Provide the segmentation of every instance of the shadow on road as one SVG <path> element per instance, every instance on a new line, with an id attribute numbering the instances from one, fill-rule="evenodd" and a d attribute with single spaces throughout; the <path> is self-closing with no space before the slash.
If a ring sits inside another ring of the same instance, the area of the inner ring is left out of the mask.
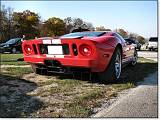
<path id="1" fill-rule="evenodd" d="M 0 78 L 0 116 L 1 118 L 8 117 L 6 118 L 16 117 L 26 117 L 31 113 L 39 109 L 40 109 L 43 104 L 43 102 L 42 102 L 38 99 L 29 95 L 27 95 L 27 93 L 32 91 L 36 89 L 37 88 L 37 84 L 24 79 L 19 79 L 15 77 L 13 77 L 6 75 L 2 75 L 1 73 Z"/>

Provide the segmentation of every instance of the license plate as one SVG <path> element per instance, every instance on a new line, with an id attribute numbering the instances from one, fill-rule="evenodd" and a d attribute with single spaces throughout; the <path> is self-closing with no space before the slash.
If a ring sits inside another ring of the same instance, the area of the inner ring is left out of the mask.
<path id="1" fill-rule="evenodd" d="M 63 53 L 62 46 L 48 46 L 48 54 L 58 54 L 62 55 Z"/>

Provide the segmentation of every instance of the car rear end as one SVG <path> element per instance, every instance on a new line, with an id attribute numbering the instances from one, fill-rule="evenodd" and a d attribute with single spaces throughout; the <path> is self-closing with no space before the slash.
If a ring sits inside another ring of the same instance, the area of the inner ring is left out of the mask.
<path id="1" fill-rule="evenodd" d="M 70 72 L 78 71 L 85 72 L 98 72 L 103 70 L 105 66 L 101 66 L 105 63 L 101 63 L 100 59 L 99 59 L 101 54 L 99 54 L 101 50 L 97 48 L 97 47 L 94 41 L 90 40 L 74 39 L 50 39 L 46 40 L 40 39 L 36 39 L 34 40 L 27 40 L 23 41 L 22 47 L 24 56 L 24 60 L 32 65 L 36 66 L 37 71 L 38 70 L 45 70 L 49 72 L 65 73 Z"/>

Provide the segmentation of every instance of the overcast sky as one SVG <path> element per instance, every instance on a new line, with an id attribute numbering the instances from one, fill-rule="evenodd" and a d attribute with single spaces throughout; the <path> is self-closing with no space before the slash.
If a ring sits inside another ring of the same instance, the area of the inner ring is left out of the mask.
<path id="1" fill-rule="evenodd" d="M 157 36 L 157 1 L 89 1 L 58 1 L 60 2 L 54 1 L 1 1 L 1 4 L 6 6 L 7 7 L 12 7 L 14 11 L 19 12 L 23 12 L 21 11 L 29 9 L 27 10 L 33 11 L 39 14 L 40 15 L 42 20 L 46 20 L 49 18 L 54 17 L 58 17 L 62 19 L 66 18 L 67 17 L 77 17 L 82 18 L 85 22 L 90 22 L 96 27 L 101 25 L 111 29 L 122 28 L 130 32 L 134 32 L 139 34 L 147 38 L 151 37 L 152 36 Z"/>

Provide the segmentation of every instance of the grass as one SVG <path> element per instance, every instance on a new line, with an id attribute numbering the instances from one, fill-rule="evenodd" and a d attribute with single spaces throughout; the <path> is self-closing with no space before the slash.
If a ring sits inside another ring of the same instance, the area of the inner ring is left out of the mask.
<path id="1" fill-rule="evenodd" d="M 150 59 L 146 59 L 142 57 L 139 57 L 138 59 L 138 63 L 158 63 L 155 61 Z"/>
<path id="2" fill-rule="evenodd" d="M 79 100 L 80 104 L 82 102 L 90 100 L 97 98 L 99 98 L 103 96 L 103 90 L 97 89 L 95 89 L 91 91 L 87 91 L 89 92 L 83 95 L 81 95 L 76 98 L 78 102 Z"/>
<path id="3" fill-rule="evenodd" d="M 32 97 L 38 96 L 38 98 L 49 99 L 47 102 L 43 101 L 43 105 L 42 109 L 37 110 L 41 114 L 37 114 L 36 112 L 32 113 L 33 117 L 48 117 L 46 116 L 55 117 L 88 117 L 94 113 L 94 108 L 99 107 L 103 104 L 104 100 L 107 100 L 113 97 L 116 97 L 120 91 L 131 88 L 136 87 L 137 83 L 137 82 L 141 81 L 151 73 L 155 72 L 158 68 L 157 62 L 147 59 L 143 58 L 139 58 L 138 63 L 135 67 L 133 67 L 129 66 L 123 69 L 121 77 L 121 81 L 118 82 L 113 84 L 101 84 L 97 82 L 98 83 L 92 83 L 91 81 L 87 81 L 70 79 L 66 77 L 64 78 L 61 76 L 57 77 L 53 76 L 46 76 L 46 80 L 41 81 L 43 82 L 35 82 L 42 78 L 36 78 L 35 76 L 36 81 L 34 81 L 37 85 L 38 87 L 42 87 L 39 92 L 36 93 L 38 94 L 31 94 Z M 2 74 L 12 75 L 21 77 L 25 74 L 31 73 L 32 72 L 31 68 L 13 68 L 9 67 L 11 68 L 4 68 L 5 72 L 2 71 Z M 50 84 L 52 86 L 52 84 L 56 84 L 56 86 L 51 87 L 49 88 Z M 22 116 L 25 116 L 25 114 L 22 113 Z M 62 111 L 57 111 L 57 109 L 59 109 Z M 44 86 L 45 88 L 46 89 L 42 90 Z"/>
<path id="4" fill-rule="evenodd" d="M 123 84 L 112 84 L 112 86 L 115 90 L 116 88 L 116 91 L 120 91 L 131 88 L 135 87 L 136 86 L 132 83 L 128 83 L 130 82 Z"/>
<path id="5" fill-rule="evenodd" d="M 103 90 L 94 89 L 94 90 L 86 92 L 85 93 L 74 98 L 72 102 L 69 104 L 65 105 L 65 106 L 67 110 L 67 111 L 68 112 L 64 113 L 64 117 L 87 117 L 91 115 L 92 114 L 93 114 L 92 108 L 100 106 L 100 102 L 97 100 L 103 97 L 105 96 L 102 93 L 105 91 Z"/>
<path id="6" fill-rule="evenodd" d="M 67 111 L 64 116 L 65 117 L 79 118 L 83 118 L 81 117 L 85 118 L 91 115 L 92 114 L 92 110 L 90 108 L 84 107 L 78 104 L 72 104 L 71 106 L 71 103 L 68 107 Z"/>
<path id="7" fill-rule="evenodd" d="M 23 58 L 23 54 L 1 54 L 1 61 L 14 61 L 18 59 L 19 58 Z"/>
<path id="8" fill-rule="evenodd" d="M 135 67 L 127 66 L 127 67 L 123 69 L 122 73 L 121 78 L 125 84 L 127 83 L 131 83 L 135 85 L 138 84 L 136 83 L 141 81 L 150 74 L 153 73 L 158 70 L 158 65 L 156 61 L 155 63 L 155 61 L 143 58 L 139 58 L 137 65 Z"/>
<path id="9" fill-rule="evenodd" d="M 29 65 L 29 64 L 23 61 L 6 61 L 8 62 L 4 61 L 1 61 L 1 65 L 17 65 L 15 66 L 22 65 Z"/>
<path id="10" fill-rule="evenodd" d="M 127 67 L 123 69 L 121 77 L 121 81 L 115 84 L 112 84 L 112 86 L 116 91 L 120 91 L 131 88 L 136 87 L 137 83 L 141 81 L 150 74 L 153 73 L 158 70 L 158 66 L 157 62 L 153 61 L 154 60 L 147 59 L 140 57 L 138 60 L 138 62 L 136 66 L 135 67 L 129 66 L 127 66 Z"/>
<path id="11" fill-rule="evenodd" d="M 25 65 L 29 64 L 23 61 L 18 61 L 18 59 L 23 58 L 23 54 L 1 54 L 0 58 L 1 64 L 2 65 Z"/>
<path id="12" fill-rule="evenodd" d="M 21 77 L 25 74 L 32 73 L 32 69 L 29 67 L 24 68 L 22 67 L 6 67 L 8 68 L 3 68 L 3 70 L 1 72 L 8 75 L 13 75 L 19 77 Z"/>
<path id="13" fill-rule="evenodd" d="M 54 87 L 50 89 L 48 89 L 48 92 L 51 94 L 58 93 L 62 93 L 66 95 L 67 95 L 67 92 L 69 92 L 73 90 L 74 90 L 75 87 L 81 85 L 82 84 L 81 81 L 77 80 L 72 80 L 66 79 L 62 80 L 58 79 L 56 80 L 50 80 L 50 82 L 48 81 L 45 82 L 45 84 L 49 84 L 48 85 L 53 83 L 57 83 L 59 85 L 56 87 Z"/>

